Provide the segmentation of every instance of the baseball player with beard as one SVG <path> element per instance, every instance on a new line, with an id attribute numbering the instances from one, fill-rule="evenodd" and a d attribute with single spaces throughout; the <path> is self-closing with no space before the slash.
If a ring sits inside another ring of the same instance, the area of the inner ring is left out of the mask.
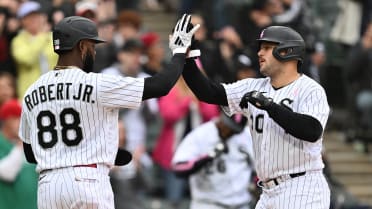
<path id="1" fill-rule="evenodd" d="M 253 155 L 252 146 L 252 142 L 248 127 L 246 128 L 247 118 L 239 114 L 234 115 L 230 117 L 223 113 L 219 117 L 205 123 L 190 132 L 182 141 L 178 147 L 172 160 L 173 169 L 179 177 L 188 177 L 191 193 L 191 200 L 190 209 L 248 209 L 252 198 L 248 188 L 251 181 L 252 171 L 252 161 Z"/>
<path id="2" fill-rule="evenodd" d="M 184 15 L 177 23 L 174 31 L 169 40 L 169 45 L 173 54 L 170 65 L 163 71 L 152 77 L 144 78 L 121 77 L 116 76 L 92 73 L 92 69 L 95 56 L 95 44 L 105 42 L 98 35 L 95 23 L 86 18 L 75 16 L 67 17 L 60 21 L 53 29 L 53 40 L 54 50 L 59 56 L 58 62 L 53 71 L 44 74 L 33 84 L 29 87 L 23 99 L 21 120 L 19 134 L 24 143 L 24 149 L 26 157 L 29 162 L 37 163 L 37 170 L 40 174 L 38 185 L 38 209 L 65 209 L 86 208 L 109 209 L 114 208 L 113 194 L 108 176 L 109 170 L 114 164 L 124 164 L 128 162 L 128 156 L 122 157 L 118 151 L 118 112 L 120 108 L 138 108 L 143 100 L 166 95 L 176 82 L 181 74 L 187 51 L 190 45 L 193 34 L 200 26 L 196 26 L 189 31 L 185 28 L 190 21 L 191 15 Z"/>
<path id="3" fill-rule="evenodd" d="M 312 208 L 323 209 L 328 209 L 330 205 L 330 191 L 322 171 L 324 165 L 321 157 L 323 134 L 329 114 L 329 107 L 324 89 L 317 82 L 300 72 L 300 67 L 304 59 L 305 43 L 300 34 L 290 28 L 281 26 L 271 26 L 263 30 L 258 40 L 258 55 L 261 73 L 267 77 L 255 79 L 249 78 L 229 84 L 221 84 L 213 82 L 201 74 L 193 59 L 187 59 L 183 75 L 187 84 L 199 99 L 206 102 L 223 106 L 225 112 L 229 114 L 243 113 L 249 120 L 249 125 L 252 135 L 255 165 L 262 193 L 255 209 L 308 209 Z"/>

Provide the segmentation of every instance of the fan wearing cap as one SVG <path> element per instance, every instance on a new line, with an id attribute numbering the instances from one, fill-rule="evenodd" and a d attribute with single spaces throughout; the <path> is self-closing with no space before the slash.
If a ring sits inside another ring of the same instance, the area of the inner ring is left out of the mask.
<path id="1" fill-rule="evenodd" d="M 28 88 L 22 101 L 22 111 L 19 135 L 23 142 L 26 159 L 37 164 L 36 170 L 40 175 L 38 194 L 38 209 L 61 208 L 114 208 L 114 198 L 108 175 L 110 168 L 114 165 L 126 165 L 131 159 L 131 154 L 125 150 L 118 150 L 119 143 L 118 136 L 119 132 L 118 127 L 119 110 L 123 108 L 138 109 L 144 100 L 166 95 L 180 77 L 188 48 L 191 44 L 191 38 L 198 26 L 189 31 L 184 26 L 190 22 L 191 16 L 185 14 L 177 23 L 176 29 L 169 39 L 169 45 L 172 49 L 173 55 L 171 63 L 167 69 L 153 77 L 141 78 L 94 73 L 92 71 L 95 58 L 95 45 L 106 42 L 98 36 L 96 24 L 90 19 L 78 16 L 72 16 L 62 19 L 53 29 L 53 46 L 58 58 L 57 64 L 53 70 L 44 74 Z"/>
<path id="2" fill-rule="evenodd" d="M 78 1 L 75 6 L 75 12 L 77 16 L 81 16 L 89 19 L 93 21 L 97 21 L 97 8 L 98 6 L 96 2 L 87 0 L 81 0 L 83 1 Z"/>
<path id="3" fill-rule="evenodd" d="M 18 136 L 18 131 L 21 113 L 21 105 L 16 99 L 12 99 L 5 102 L 0 108 L 0 189 L 1 193 L 0 198 L 1 208 L 12 208 L 17 209 L 26 208 L 35 209 L 37 208 L 36 199 L 38 174 L 35 171 L 35 166 L 26 162 L 23 154 L 22 143 Z"/>
<path id="4" fill-rule="evenodd" d="M 23 96 L 27 88 L 43 74 L 47 72 L 56 64 L 57 56 L 53 51 L 52 36 L 49 23 L 47 21 L 47 15 L 42 12 L 40 3 L 33 1 L 27 1 L 21 4 L 17 12 L 17 16 L 21 23 L 21 31 L 11 40 L 11 52 L 15 62 L 17 71 L 17 92 L 20 100 Z"/>
<path id="5" fill-rule="evenodd" d="M 160 39 L 160 35 L 155 32 L 147 32 L 141 36 L 141 39 L 143 43 L 144 47 L 144 54 L 146 57 L 146 61 L 143 65 L 143 71 L 148 74 L 150 75 L 154 75 L 158 72 L 162 71 L 165 66 L 164 60 L 165 58 L 165 50 Z"/>
<path id="6" fill-rule="evenodd" d="M 172 161 L 174 171 L 180 176 L 189 178 L 189 183 L 191 191 L 191 204 L 190 209 L 199 209 L 218 208 L 225 209 L 232 208 L 247 209 L 252 198 L 247 188 L 251 181 L 253 148 L 249 131 L 246 125 L 248 119 L 239 113 L 230 117 L 222 112 L 219 117 L 203 124 L 190 132 L 181 142 L 176 151 Z"/>
<path id="7" fill-rule="evenodd" d="M 233 58 L 234 67 L 236 70 L 236 80 L 239 80 L 247 78 L 256 78 L 258 75 L 258 73 L 254 68 L 250 57 L 244 53 L 237 53 Z"/>

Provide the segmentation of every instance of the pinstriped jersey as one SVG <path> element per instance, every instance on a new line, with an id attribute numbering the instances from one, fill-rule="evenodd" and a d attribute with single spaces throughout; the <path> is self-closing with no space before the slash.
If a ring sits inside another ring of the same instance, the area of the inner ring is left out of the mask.
<path id="1" fill-rule="evenodd" d="M 51 71 L 43 75 L 33 84 L 28 89 L 22 101 L 22 112 L 19 133 L 22 140 L 26 143 L 31 144 L 35 157 L 38 163 L 37 170 L 51 169 L 78 165 L 98 163 L 113 165 L 118 147 L 118 108 L 140 108 L 144 86 L 144 78 L 125 77 L 91 73 L 86 73 L 75 66 L 68 69 Z"/>
<path id="2" fill-rule="evenodd" d="M 270 78 L 250 79 L 246 79 L 230 84 L 223 84 L 227 94 L 228 106 L 223 107 L 226 113 L 231 115 L 237 112 L 242 113 L 249 118 L 249 123 L 252 135 L 256 169 L 258 176 L 261 180 L 265 180 L 277 177 L 281 175 L 322 169 L 324 166 L 321 156 L 322 146 L 322 137 L 314 143 L 303 141 L 289 134 L 272 119 L 265 110 L 261 110 L 250 104 L 247 109 L 240 109 L 239 104 L 244 94 L 250 91 L 256 90 L 261 92 L 265 92 L 264 95 L 272 98 L 275 103 L 282 105 L 297 113 L 309 115 L 317 119 L 321 124 L 324 130 L 329 114 L 329 107 L 324 89 L 315 81 L 305 75 L 301 75 L 299 78 L 288 85 L 279 89 L 274 89 L 270 83 Z"/>
<path id="3" fill-rule="evenodd" d="M 241 133 L 231 136 L 226 142 L 229 152 L 221 155 L 189 177 L 189 182 L 191 191 L 192 199 L 199 201 L 213 202 L 228 205 L 238 205 L 246 203 L 251 200 L 251 196 L 247 189 L 251 179 L 252 167 L 247 162 L 247 155 L 253 159 L 252 142 L 250 138 L 249 128 L 245 128 Z M 189 133 L 181 142 L 176 151 L 172 160 L 173 165 L 182 162 L 190 162 L 204 155 L 215 147 L 217 143 L 221 141 L 214 119 L 201 125 Z"/>

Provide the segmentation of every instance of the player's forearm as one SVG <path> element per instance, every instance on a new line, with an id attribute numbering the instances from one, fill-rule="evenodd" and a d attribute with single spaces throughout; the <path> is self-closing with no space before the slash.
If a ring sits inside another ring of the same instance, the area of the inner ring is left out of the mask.
<path id="1" fill-rule="evenodd" d="M 270 117 L 283 128 L 286 132 L 299 139 L 310 142 L 315 142 L 321 137 L 323 130 L 321 123 L 316 119 L 310 116 L 302 114 L 296 113 L 284 107 L 274 103 L 267 111 L 268 111 Z"/>
<path id="2" fill-rule="evenodd" d="M 22 167 L 24 161 L 22 149 L 17 147 L 14 147 L 10 153 L 7 156 L 0 160 L 0 179 L 7 182 L 13 182 L 16 178 L 18 174 Z"/>
<path id="3" fill-rule="evenodd" d="M 226 93 L 224 87 L 219 83 L 213 82 L 207 78 L 201 73 L 193 59 L 187 59 L 184 69 L 182 74 L 186 82 L 189 87 L 199 100 L 203 101 L 210 104 L 214 104 L 226 106 L 228 105 Z"/>
<path id="4" fill-rule="evenodd" d="M 173 166 L 173 170 L 178 177 L 188 177 L 193 174 L 197 172 L 202 168 L 209 162 L 213 160 L 214 159 L 207 155 L 205 156 L 204 156 L 195 160 L 191 160 L 186 162 L 181 162 L 177 163 Z"/>
<path id="5" fill-rule="evenodd" d="M 175 84 L 181 75 L 185 60 L 185 54 L 179 53 L 180 54 L 176 54 L 172 57 L 171 62 L 164 70 L 151 77 L 149 77 L 145 78 L 144 86 L 144 90 L 142 98 L 142 100 L 145 100 L 151 98 L 155 98 L 167 95 L 172 88 Z"/>

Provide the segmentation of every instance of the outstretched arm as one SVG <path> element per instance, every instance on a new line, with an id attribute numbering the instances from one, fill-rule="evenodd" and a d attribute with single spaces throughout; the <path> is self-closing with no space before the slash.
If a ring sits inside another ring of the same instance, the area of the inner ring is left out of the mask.
<path id="1" fill-rule="evenodd" d="M 215 159 L 219 157 L 221 154 L 229 152 L 227 151 L 228 149 L 226 143 L 220 142 L 215 145 L 215 147 L 209 153 L 195 159 L 186 161 L 176 162 L 172 167 L 172 169 L 178 177 L 188 177 L 193 174 L 199 171 L 200 170 Z"/>
<path id="2" fill-rule="evenodd" d="M 146 78 L 144 84 L 144 90 L 142 100 L 164 96 L 164 95 L 168 94 L 171 89 L 179 78 L 181 74 L 184 64 L 187 50 L 191 44 L 192 39 L 193 35 L 200 26 L 199 24 L 195 26 L 189 30 L 187 27 L 190 23 L 191 19 L 191 15 L 184 14 L 182 18 L 178 21 L 174 29 L 173 34 L 169 38 L 169 46 L 174 56 L 172 57 L 171 64 L 163 71 L 152 77 Z"/>
<path id="3" fill-rule="evenodd" d="M 228 105 L 226 93 L 224 88 L 222 84 L 214 82 L 210 80 L 202 74 L 195 63 L 194 59 L 191 58 L 186 60 L 186 63 L 182 74 L 186 82 L 189 87 L 199 100 L 203 101 L 207 103 L 219 105 L 226 106 Z"/>
<path id="4" fill-rule="evenodd" d="M 151 98 L 155 98 L 167 95 L 171 89 L 175 84 L 181 75 L 184 64 L 186 55 L 181 53 L 177 53 L 179 54 L 176 54 L 172 57 L 171 62 L 164 70 L 151 77 L 149 77 L 145 78 L 144 85 L 144 91 L 143 93 L 142 100 L 145 100 Z"/>
<path id="5" fill-rule="evenodd" d="M 175 164 L 172 169 L 176 175 L 176 176 L 186 178 L 202 169 L 203 167 L 213 160 L 213 158 L 207 155 L 206 155 L 197 159 L 188 161 L 186 162 L 180 162 Z"/>

